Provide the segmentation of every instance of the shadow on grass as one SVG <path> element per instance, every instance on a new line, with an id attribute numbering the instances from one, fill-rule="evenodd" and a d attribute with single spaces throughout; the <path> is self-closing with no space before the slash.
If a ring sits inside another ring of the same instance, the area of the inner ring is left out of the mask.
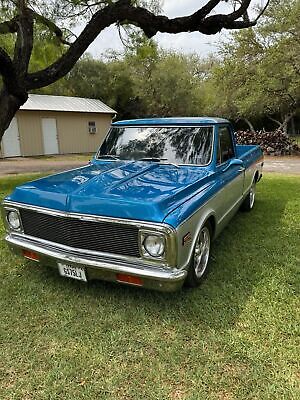
<path id="1" fill-rule="evenodd" d="M 270 274 L 270 269 L 276 268 L 276 257 L 281 252 L 290 237 L 282 236 L 282 219 L 286 206 L 287 201 L 297 200 L 297 193 L 287 184 L 286 180 L 278 178 L 272 188 L 267 185 L 259 187 L 259 193 L 254 210 L 250 213 L 243 213 L 239 212 L 215 242 L 212 251 L 211 271 L 207 278 L 198 289 L 183 289 L 179 292 L 170 294 L 144 290 L 131 287 L 97 281 L 90 282 L 86 285 L 78 282 L 61 278 L 56 272 L 48 269 L 33 268 L 27 263 L 24 267 L 22 279 L 40 281 L 47 290 L 57 294 L 61 298 L 67 299 L 71 303 L 78 302 L 78 308 L 95 317 L 100 310 L 102 315 L 108 313 L 117 312 L 120 318 L 125 318 L 126 323 L 135 327 L 137 318 L 151 324 L 151 321 L 173 324 L 191 324 L 196 327 L 200 324 L 215 330 L 223 330 L 234 324 L 252 293 L 265 274 Z M 279 189 L 275 191 L 274 185 Z"/>

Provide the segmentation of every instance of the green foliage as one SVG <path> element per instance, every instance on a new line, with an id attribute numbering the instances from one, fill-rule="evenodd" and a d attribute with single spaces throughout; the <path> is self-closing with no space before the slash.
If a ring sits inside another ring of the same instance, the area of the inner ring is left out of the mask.
<path id="1" fill-rule="evenodd" d="M 62 55 L 66 48 L 55 35 L 56 22 L 66 38 L 70 37 L 75 38 L 69 29 L 80 23 L 82 19 L 90 19 L 95 12 L 109 4 L 116 2 L 118 0 L 107 0 L 96 2 L 92 0 L 42 0 L 37 2 L 36 0 L 29 0 L 25 3 L 40 15 L 34 26 L 34 46 L 31 58 L 29 71 L 31 72 L 40 70 L 51 64 L 55 61 Z M 18 11 L 18 3 L 13 0 L 0 0 L 0 23 L 13 17 Z M 10 34 L 0 35 L 0 46 L 8 52 L 11 57 L 13 56 L 16 34 Z M 133 3 L 138 6 L 142 6 L 147 8 L 153 12 L 158 13 L 161 9 L 161 0 L 134 0 Z M 134 28 L 128 28 L 131 35 L 136 37 L 136 41 L 138 36 L 142 37 L 140 31 Z M 47 24 L 43 23 L 44 19 L 48 19 Z"/>
<path id="2" fill-rule="evenodd" d="M 196 57 L 188 57 L 171 52 L 162 52 L 154 42 L 138 35 L 131 38 L 134 45 L 126 47 L 125 57 L 112 57 L 106 62 L 95 60 L 90 57 L 83 58 L 64 79 L 39 92 L 50 94 L 71 95 L 84 97 L 99 98 L 118 111 L 118 118 L 125 118 L 146 116 L 199 115 L 201 111 L 201 89 L 196 71 L 198 66 Z"/>
<path id="3" fill-rule="evenodd" d="M 38 91 L 38 93 L 85 97 L 90 98 L 107 98 L 108 86 L 107 87 L 108 75 L 108 70 L 106 64 L 101 61 L 92 59 L 93 58 L 87 56 L 77 63 L 72 70 L 67 76 L 51 85 Z"/>
<path id="4" fill-rule="evenodd" d="M 13 55 L 14 45 L 15 40 L 14 39 L 14 35 L 9 34 L 7 35 L 0 35 L 0 47 L 2 48 L 11 56 Z"/>
<path id="5" fill-rule="evenodd" d="M 44 26 L 38 24 L 35 26 L 34 35 L 34 42 L 33 49 L 30 61 L 29 72 L 35 71 L 43 69 L 55 61 L 55 60 L 62 55 L 65 49 L 60 44 L 54 36 L 46 30 Z M 5 35 L 0 35 L 0 45 L 13 59 L 14 53 L 14 48 L 15 44 L 16 36 L 15 34 L 7 34 Z"/>
<path id="6" fill-rule="evenodd" d="M 29 67 L 29 72 L 40 70 L 45 68 L 49 65 L 53 63 L 56 59 L 62 55 L 64 51 L 64 47 L 58 45 L 57 40 L 47 32 L 43 30 L 39 30 L 38 32 L 35 32 L 35 37 L 34 44 Z"/>
<path id="7" fill-rule="evenodd" d="M 206 100 L 207 108 L 214 113 L 226 115 L 231 118 L 247 118 L 251 119 L 268 115 L 283 120 L 291 113 L 296 111 L 300 103 L 300 44 L 299 40 L 300 32 L 300 2 L 296 0 L 285 1 L 281 0 L 275 0 L 258 27 L 238 32 L 231 35 L 229 43 L 222 46 L 221 51 L 222 61 L 212 70 L 211 77 L 206 87 Z"/>
<path id="8" fill-rule="evenodd" d="M 193 115 L 201 113 L 201 107 L 200 98 L 198 90 L 196 78 L 192 75 L 192 71 L 190 61 L 187 57 L 173 53 L 162 53 L 155 63 L 152 68 L 145 71 L 148 76 L 142 76 L 142 81 L 139 86 L 141 91 L 140 96 L 144 96 L 144 101 L 147 105 L 147 110 L 150 115 L 170 116 L 184 116 Z"/>
<path id="9" fill-rule="evenodd" d="M 281 1 L 276 1 L 273 6 L 257 28 L 245 30 L 233 34 L 230 41 L 222 47 L 220 60 L 209 57 L 205 60 L 172 52 L 163 52 L 153 41 L 146 38 L 137 30 L 127 30 L 128 37 L 124 57 L 114 59 L 107 63 L 109 74 L 106 82 L 110 95 L 104 99 L 120 112 L 119 117 L 128 116 L 161 115 L 159 116 L 209 114 L 223 116 L 233 119 L 245 118 L 255 122 L 269 115 L 284 119 L 288 114 L 294 110 L 299 99 L 299 79 L 300 51 L 296 33 L 299 32 L 299 22 L 295 16 L 300 3 L 292 0 L 289 4 L 289 13 L 285 13 L 287 6 Z"/>
<path id="10" fill-rule="evenodd" d="M 139 116 L 140 102 L 138 95 L 135 90 L 135 78 L 132 74 L 130 67 L 125 63 L 120 61 L 116 61 L 108 64 L 109 77 L 108 81 L 109 91 L 108 103 L 115 109 L 118 111 L 118 118 L 120 119 L 124 118 L 137 117 Z"/>
<path id="11" fill-rule="evenodd" d="M 99 98 L 118 111 L 118 118 L 125 118 L 146 116 L 197 115 L 208 114 L 227 117 L 233 120 L 244 119 L 257 124 L 268 116 L 281 122 L 286 121 L 299 110 L 300 96 L 300 40 L 300 0 L 274 0 L 257 27 L 235 32 L 221 48 L 219 58 L 208 57 L 204 60 L 194 56 L 189 56 L 161 50 L 154 40 L 149 40 L 137 27 L 130 27 L 125 24 L 119 27 L 125 50 L 122 54 L 113 53 L 105 60 L 95 60 L 88 56 L 83 57 L 67 76 L 50 86 L 37 91 L 41 93 Z M 35 30 L 34 48 L 30 63 L 30 71 L 40 70 L 55 61 L 65 50 L 65 46 L 59 45 L 53 34 L 48 32 L 43 25 L 38 24 Z M 49 4 L 46 0 L 39 5 L 47 15 L 67 27 L 67 20 L 71 25 L 72 15 L 78 14 L 83 18 L 88 17 L 87 7 L 104 7 L 109 1 L 96 3 L 91 1 L 73 0 L 53 0 Z M 0 35 L 0 45 L 13 55 L 15 35 Z M 139 0 L 136 4 L 146 6 L 157 14 L 161 8 L 161 1 Z M 1 2 L 3 8 L 10 0 Z"/>

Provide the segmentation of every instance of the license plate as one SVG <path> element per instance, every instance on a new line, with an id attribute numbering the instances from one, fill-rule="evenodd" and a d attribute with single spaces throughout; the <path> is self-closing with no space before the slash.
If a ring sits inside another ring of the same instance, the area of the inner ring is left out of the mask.
<path id="1" fill-rule="evenodd" d="M 86 274 L 85 273 L 85 269 L 82 267 L 76 267 L 71 265 L 60 263 L 58 263 L 58 267 L 60 275 L 66 277 L 82 281 L 87 282 Z"/>

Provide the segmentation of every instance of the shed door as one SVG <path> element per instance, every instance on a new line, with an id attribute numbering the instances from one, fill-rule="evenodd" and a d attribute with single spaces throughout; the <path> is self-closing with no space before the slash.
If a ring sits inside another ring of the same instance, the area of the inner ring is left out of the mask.
<path id="1" fill-rule="evenodd" d="M 57 130 L 56 119 L 54 118 L 42 118 L 42 130 L 44 149 L 44 154 L 57 154 L 59 153 L 58 144 L 58 139 Z"/>
<path id="2" fill-rule="evenodd" d="M 3 155 L 4 157 L 8 157 L 21 156 L 20 144 L 20 140 L 18 126 L 17 119 L 13 118 L 8 129 L 6 130 L 2 139 L 2 146 Z"/>

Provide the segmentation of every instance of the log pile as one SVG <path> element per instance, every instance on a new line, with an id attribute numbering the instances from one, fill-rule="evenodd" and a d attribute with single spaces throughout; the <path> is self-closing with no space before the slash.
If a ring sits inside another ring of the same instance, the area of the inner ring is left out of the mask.
<path id="1" fill-rule="evenodd" d="M 290 138 L 282 131 L 277 130 L 272 132 L 260 131 L 255 132 L 247 131 L 238 131 L 235 133 L 237 142 L 239 144 L 252 145 L 260 145 L 264 153 L 268 155 L 279 156 L 295 154 L 300 154 L 300 148 L 295 141 Z"/>

